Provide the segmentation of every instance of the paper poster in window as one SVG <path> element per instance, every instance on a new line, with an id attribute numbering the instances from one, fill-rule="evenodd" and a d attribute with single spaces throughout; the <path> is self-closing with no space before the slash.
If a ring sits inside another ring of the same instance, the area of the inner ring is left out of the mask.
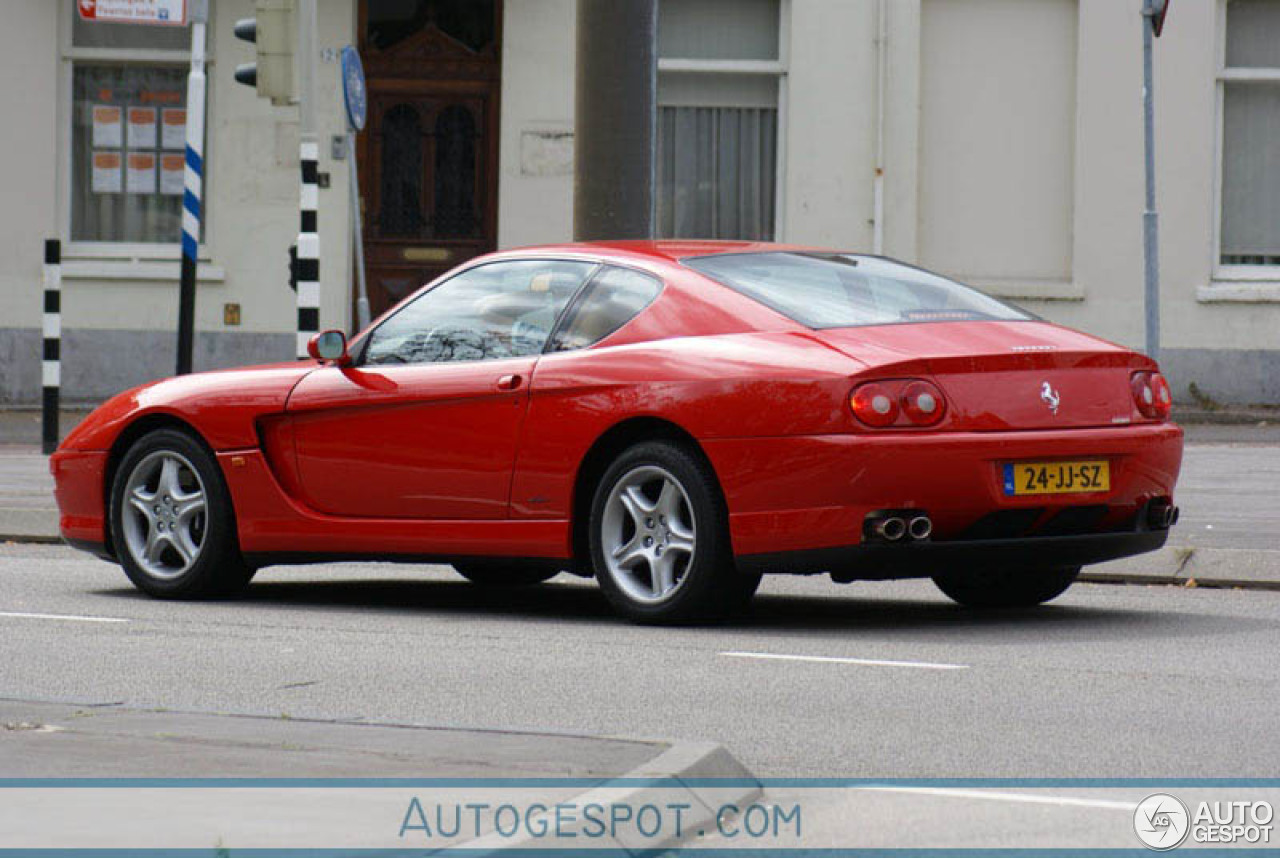
<path id="1" fill-rule="evenodd" d="M 118 152 L 102 152 L 94 151 L 92 155 L 91 186 L 93 192 L 99 194 L 120 193 L 122 189 L 122 155 Z"/>
<path id="2" fill-rule="evenodd" d="M 117 148 L 123 146 L 123 140 L 121 127 L 122 111 L 120 107 L 111 105 L 95 104 L 91 107 L 92 117 L 92 143 L 93 147 L 110 148 Z"/>
<path id="3" fill-rule="evenodd" d="M 161 147 L 167 149 L 185 149 L 185 136 L 186 110 L 182 108 L 166 108 L 162 110 L 161 131 Z"/>
<path id="4" fill-rule="evenodd" d="M 183 155 L 173 154 L 161 154 L 160 159 L 160 193 L 164 195 L 182 195 L 184 191 L 184 174 L 185 160 Z"/>
<path id="5" fill-rule="evenodd" d="M 154 194 L 156 190 L 156 156 L 151 153 L 129 153 L 127 161 L 127 174 L 126 189 L 129 194 Z"/>
<path id="6" fill-rule="evenodd" d="M 128 121 L 128 147 L 132 149 L 143 149 L 154 148 L 157 144 L 157 133 L 156 129 L 157 115 L 156 109 L 152 107 L 129 107 L 127 111 Z"/>

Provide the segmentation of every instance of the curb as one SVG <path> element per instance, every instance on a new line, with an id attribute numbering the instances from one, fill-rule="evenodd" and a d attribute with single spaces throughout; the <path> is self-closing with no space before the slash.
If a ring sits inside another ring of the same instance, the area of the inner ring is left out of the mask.
<path id="1" fill-rule="evenodd" d="M 1257 589 L 1266 590 L 1280 589 L 1280 550 L 1219 548 L 1201 548 L 1186 546 L 1166 547 L 1159 551 L 1089 567 L 1079 576 L 1081 581 L 1095 583 L 1124 583 Z"/>
<path id="2" fill-rule="evenodd" d="M 633 808 L 645 805 L 667 806 L 675 802 L 690 806 L 681 816 L 681 828 L 686 830 L 684 837 L 669 836 L 660 840 L 646 839 L 631 831 L 622 839 L 605 836 L 592 839 L 592 848 L 631 855 L 648 854 L 677 845 L 716 821 L 717 809 L 727 804 L 739 804 L 758 798 L 762 793 L 762 786 L 757 778 L 722 746 L 711 742 L 681 742 L 673 745 L 657 757 L 617 779 L 619 786 L 611 786 L 608 780 L 566 802 L 582 807 L 593 803 L 605 806 L 624 804 Z M 549 837 L 537 838 L 526 833 L 506 838 L 496 832 L 444 850 L 466 850 L 479 856 L 508 854 L 513 851 L 546 850 L 553 855 L 556 848 L 573 848 L 577 842 L 564 843 L 562 838 Z M 572 827 L 559 827 L 560 831 L 570 832 L 565 839 L 577 839 L 579 823 Z M 725 779 L 726 786 L 707 785 L 708 779 Z"/>
<path id="3" fill-rule="evenodd" d="M 64 540 L 58 536 L 39 534 L 8 534 L 0 533 L 0 543 L 32 544 L 51 545 L 59 545 L 64 544 Z"/>

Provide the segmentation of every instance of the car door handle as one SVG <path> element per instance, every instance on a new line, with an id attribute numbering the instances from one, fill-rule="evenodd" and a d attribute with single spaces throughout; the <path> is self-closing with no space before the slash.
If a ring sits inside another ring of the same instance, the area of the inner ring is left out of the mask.
<path id="1" fill-rule="evenodd" d="M 495 385 L 498 390 L 505 391 L 512 391 L 517 389 L 521 386 L 523 379 L 519 374 L 506 375 L 499 378 Z"/>

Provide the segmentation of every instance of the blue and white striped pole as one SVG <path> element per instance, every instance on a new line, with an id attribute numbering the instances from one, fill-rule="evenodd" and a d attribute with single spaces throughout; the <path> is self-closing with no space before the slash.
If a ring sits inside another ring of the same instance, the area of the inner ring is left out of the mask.
<path id="1" fill-rule="evenodd" d="M 42 406 L 42 446 L 44 454 L 49 455 L 55 451 L 59 441 L 59 428 L 61 349 L 61 267 L 60 240 L 50 239 L 45 241 L 43 275 Z"/>
<path id="2" fill-rule="evenodd" d="M 206 0 L 196 0 L 189 4 L 192 32 L 191 66 L 188 78 L 186 110 L 186 132 L 182 232 L 182 253 L 180 283 L 178 325 L 177 375 L 191 373 L 194 332 L 194 317 L 196 293 L 196 275 L 201 215 L 206 81 L 205 68 L 206 27 L 208 12 Z"/>

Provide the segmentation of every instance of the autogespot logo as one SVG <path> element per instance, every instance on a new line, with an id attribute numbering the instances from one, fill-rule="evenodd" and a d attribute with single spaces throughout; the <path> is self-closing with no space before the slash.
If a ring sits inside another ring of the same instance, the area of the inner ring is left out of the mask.
<path id="1" fill-rule="evenodd" d="M 1186 806 L 1178 799 L 1168 794 L 1154 794 L 1141 801 L 1134 812 L 1134 827 L 1139 838 L 1147 848 L 1162 851 L 1172 849 L 1182 844 L 1187 837 L 1190 827 L 1190 816 Z"/>

